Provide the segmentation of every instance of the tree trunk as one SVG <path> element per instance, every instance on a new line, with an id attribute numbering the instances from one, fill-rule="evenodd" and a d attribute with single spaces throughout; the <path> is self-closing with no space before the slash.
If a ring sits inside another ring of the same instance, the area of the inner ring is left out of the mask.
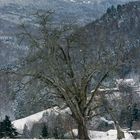
<path id="1" fill-rule="evenodd" d="M 118 124 L 116 124 L 117 135 L 117 139 L 120 139 L 118 140 L 125 138 L 124 132 L 123 132 Z"/>
<path id="2" fill-rule="evenodd" d="M 88 132 L 85 121 L 81 120 L 83 121 L 78 121 L 78 138 L 81 139 L 86 140 L 90 140 L 89 135 L 88 137 Z"/>

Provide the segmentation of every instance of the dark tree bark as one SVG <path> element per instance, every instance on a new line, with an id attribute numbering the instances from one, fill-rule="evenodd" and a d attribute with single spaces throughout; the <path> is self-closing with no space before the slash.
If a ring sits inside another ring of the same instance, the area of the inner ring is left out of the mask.
<path id="1" fill-rule="evenodd" d="M 81 119 L 81 120 L 77 122 L 78 126 L 78 138 L 81 139 L 90 140 L 90 139 L 88 135 L 88 130 L 86 125 L 86 121 L 83 119 Z"/>

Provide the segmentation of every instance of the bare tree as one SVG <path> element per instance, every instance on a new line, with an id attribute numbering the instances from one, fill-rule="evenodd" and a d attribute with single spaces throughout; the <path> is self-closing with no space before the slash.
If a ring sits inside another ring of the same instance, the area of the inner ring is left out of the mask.
<path id="1" fill-rule="evenodd" d="M 121 57 L 117 54 L 120 54 L 116 50 L 112 54 L 112 50 L 100 48 L 96 53 L 87 48 L 79 46 L 77 42 L 74 41 L 74 30 L 65 26 L 56 27 L 52 26 L 52 22 L 49 22 L 50 12 L 46 14 L 41 14 L 37 13 L 38 21 L 37 26 L 37 30 L 34 31 L 33 34 L 22 24 L 22 31 L 23 31 L 20 35 L 25 38 L 30 43 L 31 47 L 26 63 L 26 70 L 24 71 L 25 75 L 34 79 L 37 79 L 46 84 L 46 85 L 57 97 L 62 99 L 66 105 L 70 108 L 73 117 L 78 126 L 78 139 L 89 139 L 87 127 L 87 122 L 90 117 L 95 114 L 94 110 L 98 107 L 98 103 L 96 102 L 95 97 L 99 87 L 101 86 L 103 82 L 108 76 L 120 63 Z"/>
<path id="2" fill-rule="evenodd" d="M 110 116 L 113 121 L 117 131 L 117 139 L 121 139 L 125 138 L 124 132 L 122 130 L 116 117 L 114 109 L 115 110 L 116 110 L 115 107 L 112 106 L 109 102 L 106 96 L 104 95 L 107 93 L 103 92 L 101 94 L 100 92 L 101 101 L 106 111 Z"/>

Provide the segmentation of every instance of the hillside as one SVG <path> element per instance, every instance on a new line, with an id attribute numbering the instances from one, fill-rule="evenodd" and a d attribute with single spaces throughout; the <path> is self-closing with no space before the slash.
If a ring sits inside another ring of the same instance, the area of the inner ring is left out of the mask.
<path id="1" fill-rule="evenodd" d="M 47 9 L 55 10 L 53 21 L 55 24 L 64 23 L 73 23 L 79 26 L 83 26 L 88 23 L 89 23 L 98 18 L 106 11 L 106 9 L 112 5 L 123 4 L 130 0 L 102 0 L 98 1 L 94 0 L 67 0 L 39 0 L 41 1 L 33 0 L 0 0 L 0 42 L 2 50 L 0 53 L 0 60 L 1 58 L 0 67 L 3 68 L 8 67 L 12 67 L 16 65 L 18 60 L 22 60 L 26 54 L 28 50 L 27 43 L 18 45 L 16 36 L 19 31 L 18 25 L 24 22 L 33 26 L 35 19 L 33 15 L 37 10 L 49 10 Z M 1 81 L 5 80 L 0 88 L 1 93 L 1 98 L 4 99 L 1 104 L 5 104 L 4 100 L 10 103 L 7 103 L 7 112 L 13 119 L 15 114 L 16 118 L 22 117 L 38 111 L 39 111 L 40 107 L 43 109 L 47 106 L 48 108 L 48 103 L 44 103 L 44 100 L 47 98 L 43 93 L 38 95 L 38 90 L 31 88 L 30 89 L 33 93 L 29 96 L 28 91 L 20 92 L 22 93 L 17 93 L 17 89 L 23 86 L 16 83 L 11 83 L 12 77 L 1 74 Z M 24 99 L 28 99 L 30 101 L 27 101 L 28 105 L 28 110 L 26 109 L 26 105 L 24 105 Z M 3 117 L 6 114 L 5 108 L 0 108 Z M 17 110 L 17 106 L 25 106 L 20 112 Z M 43 100 L 44 106 L 43 104 L 43 108 L 41 104 L 37 99 Z M 5 85 L 4 83 L 7 83 L 7 79 L 10 79 L 9 85 Z M 38 104 L 38 108 L 33 108 L 34 104 Z M 34 93 L 36 93 L 36 97 L 34 97 Z M 17 104 L 17 100 L 21 102 Z M 12 95 L 12 97 L 9 98 L 9 95 Z M 31 104 L 28 104 L 34 101 L 35 102 Z M 31 97 L 32 96 L 35 98 L 31 99 Z M 18 111 L 18 116 L 17 114 Z"/>
<path id="2" fill-rule="evenodd" d="M 129 140 L 140 137 L 140 85 L 140 54 L 140 1 L 117 0 L 39 0 L 41 1 L 33 0 L 28 1 L 14 0 L 0 0 L 0 61 L 0 138 L 48 138 L 63 139 L 68 138 L 112 140 L 119 139 Z M 52 16 L 40 15 L 41 19 L 36 19 L 34 14 L 37 10 L 42 13 L 47 9 L 56 10 Z M 63 27 L 58 25 L 62 25 L 75 24 L 74 29 L 69 28 L 62 31 Z M 23 22 L 27 25 L 24 31 L 18 25 Z M 50 20 L 48 23 L 48 17 Z"/>
<path id="3" fill-rule="evenodd" d="M 2 0 L 0 1 L 1 7 L 0 9 L 3 9 L 3 12 L 1 13 L 5 13 L 0 17 L 3 19 L 10 20 L 10 22 L 18 22 L 18 18 L 22 17 L 26 19 L 25 20 L 30 22 L 31 18 L 28 17 L 29 14 L 36 11 L 37 10 L 43 10 L 41 9 L 48 10 L 54 10 L 56 13 L 55 20 L 56 18 L 55 22 L 60 22 L 58 21 L 70 23 L 71 22 L 77 23 L 82 25 L 86 23 L 88 23 L 101 16 L 106 10 L 106 9 L 112 5 L 122 4 L 127 2 L 131 0 L 128 0 L 84 0 L 52 0 L 54 1 L 48 0 L 39 0 L 41 1 L 33 0 L 29 0 L 31 1 L 25 0 L 24 1 L 18 0 L 11 0 L 13 1 L 7 0 Z M 25 11 L 26 9 L 26 13 Z"/>
<path id="4" fill-rule="evenodd" d="M 140 2 L 138 1 L 136 2 L 131 2 L 121 6 L 120 4 L 117 8 L 113 7 L 112 7 L 107 10 L 107 13 L 102 16 L 101 19 L 97 20 L 96 21 L 89 24 L 79 30 L 74 36 L 78 40 L 79 40 L 81 46 L 89 48 L 92 51 L 97 51 L 101 49 L 106 48 L 111 51 L 118 46 L 120 46 L 120 49 L 124 47 L 128 50 L 126 56 L 120 56 L 123 57 L 124 61 L 128 59 L 128 55 L 131 60 L 130 67 L 129 64 L 127 64 L 121 67 L 124 67 L 123 71 L 121 68 L 120 72 L 121 70 L 120 76 L 126 76 L 128 75 L 130 71 L 135 70 L 133 71 L 138 72 L 139 66 L 139 57 L 138 53 L 140 50 L 140 43 L 139 45 L 140 37 L 140 9 Z"/>

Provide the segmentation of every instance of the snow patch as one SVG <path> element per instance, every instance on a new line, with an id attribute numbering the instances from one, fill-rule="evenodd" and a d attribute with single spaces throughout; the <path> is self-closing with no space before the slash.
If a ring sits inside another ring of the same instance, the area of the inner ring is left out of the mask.
<path id="1" fill-rule="evenodd" d="M 110 121 L 106 119 L 103 117 L 100 118 L 100 119 L 108 124 L 114 124 L 114 122 L 112 121 Z"/>
<path id="2" fill-rule="evenodd" d="M 123 84 L 121 83 L 126 84 L 127 84 L 131 86 L 134 86 L 135 84 L 135 83 L 134 79 L 118 79 L 115 81 L 119 84 Z"/>

